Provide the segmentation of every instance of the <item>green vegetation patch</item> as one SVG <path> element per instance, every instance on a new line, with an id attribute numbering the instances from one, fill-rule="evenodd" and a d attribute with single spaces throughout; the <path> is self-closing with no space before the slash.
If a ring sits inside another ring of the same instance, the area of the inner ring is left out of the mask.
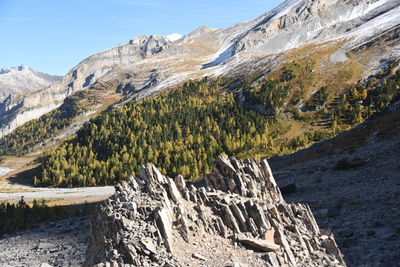
<path id="1" fill-rule="evenodd" d="M 334 130 L 338 125 L 343 124 L 353 125 L 362 122 L 376 113 L 384 111 L 391 102 L 399 97 L 400 93 L 400 69 L 393 73 L 393 70 L 400 64 L 397 62 L 392 62 L 378 74 L 370 77 L 365 81 L 361 81 L 355 86 L 344 93 L 332 114 L 331 126 Z"/>
<path id="2" fill-rule="evenodd" d="M 204 174 L 210 171 L 210 166 L 218 155 L 222 153 L 239 157 L 257 157 L 261 154 L 268 154 L 272 149 L 272 142 L 269 132 L 269 125 L 273 123 L 273 119 L 237 104 L 233 93 L 226 93 L 216 82 L 204 80 L 196 82 L 189 82 L 178 88 L 167 93 L 119 107 L 109 112 L 100 115 L 86 124 L 77 132 L 77 136 L 43 158 L 41 175 L 35 178 L 35 184 L 39 185 L 72 186 L 88 186 L 113 184 L 140 170 L 142 164 L 150 162 L 158 166 L 162 172 L 170 176 L 181 174 L 192 180 L 197 180 Z"/>

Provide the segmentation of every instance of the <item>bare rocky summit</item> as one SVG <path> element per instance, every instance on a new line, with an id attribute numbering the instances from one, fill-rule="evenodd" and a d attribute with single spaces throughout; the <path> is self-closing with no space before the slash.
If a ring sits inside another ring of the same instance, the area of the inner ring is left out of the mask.
<path id="1" fill-rule="evenodd" d="M 182 176 L 178 176 L 174 179 L 162 175 L 157 168 L 149 164 L 144 166 L 139 176 L 130 178 L 116 186 L 116 193 L 98 207 L 92 217 L 91 239 L 86 254 L 85 266 L 257 266 L 344 266 L 345 264 L 332 234 L 328 231 L 319 228 L 308 206 L 303 204 L 287 204 L 283 198 L 266 160 L 258 162 L 251 160 L 239 161 L 233 158 L 226 159 L 220 156 L 211 174 L 206 175 L 204 184 L 186 184 Z"/>

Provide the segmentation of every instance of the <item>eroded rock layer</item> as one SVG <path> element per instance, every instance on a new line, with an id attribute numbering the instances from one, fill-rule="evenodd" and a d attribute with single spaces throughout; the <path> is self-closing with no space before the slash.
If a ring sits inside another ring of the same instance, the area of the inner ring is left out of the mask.
<path id="1" fill-rule="evenodd" d="M 287 204 L 282 197 L 266 160 L 259 162 L 251 160 L 239 161 L 233 158 L 227 159 L 220 157 L 214 167 L 212 173 L 205 176 L 205 185 L 187 184 L 181 175 L 174 179 L 164 176 L 152 165 L 144 166 L 139 176 L 130 178 L 116 186 L 116 194 L 99 206 L 92 218 L 91 240 L 87 252 L 85 266 L 112 266 L 288 266 L 345 266 L 344 260 L 330 231 L 320 230 L 308 206 L 301 204 Z"/>

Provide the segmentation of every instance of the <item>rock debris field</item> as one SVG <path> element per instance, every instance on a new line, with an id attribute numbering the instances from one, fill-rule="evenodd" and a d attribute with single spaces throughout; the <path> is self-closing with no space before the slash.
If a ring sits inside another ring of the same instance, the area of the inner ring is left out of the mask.
<path id="1" fill-rule="evenodd" d="M 400 256 L 400 136 L 387 136 L 383 133 L 377 133 L 370 136 L 363 146 L 353 148 L 335 149 L 326 155 L 315 159 L 307 160 L 311 152 L 325 149 L 320 144 L 304 151 L 270 161 L 273 169 L 277 171 L 277 181 L 287 185 L 289 181 L 296 183 L 297 192 L 285 195 L 285 199 L 290 203 L 305 203 L 309 204 L 320 227 L 331 229 L 347 264 L 351 266 L 380 266 L 384 267 L 399 266 Z M 335 170 L 336 163 L 345 157 L 350 162 L 355 162 L 360 166 L 342 170 Z M 347 134 L 338 138 L 348 138 Z"/>
<path id="2" fill-rule="evenodd" d="M 88 243 L 90 230 L 90 217 L 77 217 L 55 222 L 41 223 L 38 228 L 30 230 L 19 232 L 15 234 L 7 235 L 0 239 L 0 266 L 4 267 L 9 266 L 21 266 L 32 267 L 47 266 L 46 264 L 53 266 L 81 266 L 85 259 L 85 251 Z"/>

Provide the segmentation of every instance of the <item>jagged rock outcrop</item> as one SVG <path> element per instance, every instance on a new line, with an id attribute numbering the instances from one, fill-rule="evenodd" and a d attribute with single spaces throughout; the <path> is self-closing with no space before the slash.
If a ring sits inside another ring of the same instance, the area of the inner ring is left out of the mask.
<path id="1" fill-rule="evenodd" d="M 345 266 L 344 261 L 332 235 L 329 231 L 320 230 L 308 206 L 301 204 L 287 204 L 282 197 L 266 160 L 259 162 L 251 160 L 239 161 L 233 158 L 227 159 L 220 157 L 214 167 L 212 173 L 205 176 L 205 184 L 201 186 L 186 183 L 182 176 L 178 176 L 174 179 L 164 176 L 152 164 L 144 166 L 139 176 L 130 178 L 116 186 L 116 194 L 100 205 L 93 215 L 92 220 L 91 239 L 87 252 L 85 266 L 119 266 L 123 265 L 140 266 L 316 266 Z"/>

